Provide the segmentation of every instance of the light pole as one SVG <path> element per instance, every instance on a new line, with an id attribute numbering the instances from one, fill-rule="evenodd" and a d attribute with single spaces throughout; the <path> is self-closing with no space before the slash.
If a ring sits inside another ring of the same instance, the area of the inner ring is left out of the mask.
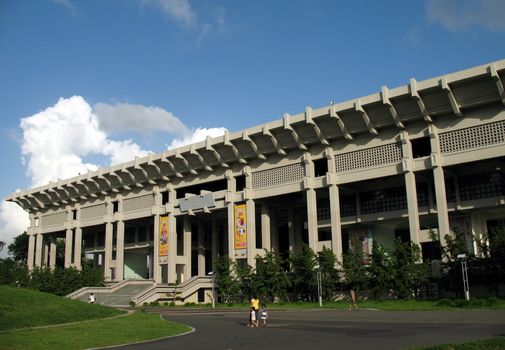
<path id="1" fill-rule="evenodd" d="M 215 308 L 215 277 L 215 273 L 212 271 L 207 274 L 210 275 L 212 280 L 212 308 Z"/>
<path id="2" fill-rule="evenodd" d="M 318 296 L 319 306 L 322 307 L 322 289 L 321 272 L 319 264 L 313 267 L 316 271 L 317 280 L 318 292 Z"/>
<path id="3" fill-rule="evenodd" d="M 469 285 L 467 269 L 467 260 L 466 262 L 467 255 L 465 254 L 458 254 L 457 257 L 461 262 L 462 273 L 463 281 L 464 292 L 465 298 L 466 300 L 470 300 L 470 296 Z"/>

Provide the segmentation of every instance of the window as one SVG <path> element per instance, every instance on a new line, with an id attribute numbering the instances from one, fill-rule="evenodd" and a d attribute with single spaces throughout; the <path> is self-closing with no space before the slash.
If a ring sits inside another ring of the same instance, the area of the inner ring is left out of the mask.
<path id="1" fill-rule="evenodd" d="M 164 205 L 168 203 L 169 201 L 169 195 L 168 191 L 163 191 L 165 192 L 161 192 L 162 198 L 162 205 Z"/>
<path id="2" fill-rule="evenodd" d="M 113 209 L 113 213 L 115 213 L 119 212 L 119 205 L 118 201 L 114 201 L 113 203 L 112 201 Z"/>
<path id="3" fill-rule="evenodd" d="M 314 163 L 315 177 L 324 176 L 326 176 L 326 174 L 328 171 L 328 162 L 326 158 L 321 158 L 323 159 L 318 159 L 314 160 Z"/>
<path id="4" fill-rule="evenodd" d="M 245 177 L 244 175 L 240 175 L 235 177 L 236 183 L 236 191 L 239 192 L 244 190 L 245 188 Z"/>
<path id="5" fill-rule="evenodd" d="M 424 137 L 422 138 L 412 139 L 411 142 L 413 157 L 414 158 L 418 158 L 428 156 L 431 154 L 431 147 L 430 138 L 428 137 Z"/>

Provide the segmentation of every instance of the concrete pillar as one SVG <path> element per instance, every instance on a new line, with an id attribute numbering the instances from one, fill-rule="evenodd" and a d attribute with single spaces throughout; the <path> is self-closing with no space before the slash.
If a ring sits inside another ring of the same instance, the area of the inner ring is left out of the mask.
<path id="1" fill-rule="evenodd" d="M 176 220 L 177 220 L 173 213 L 169 213 L 168 217 L 169 223 L 168 257 L 167 262 L 168 283 L 174 283 L 177 281 L 176 264 L 177 249 Z"/>
<path id="2" fill-rule="evenodd" d="M 124 221 L 117 221 L 117 227 L 116 250 L 116 260 L 115 264 L 116 270 L 116 280 L 121 282 L 124 278 L 124 240 L 125 226 Z"/>
<path id="3" fill-rule="evenodd" d="M 197 247 L 198 259 L 197 257 L 198 265 L 198 275 L 200 276 L 204 276 L 206 275 L 205 268 L 205 230 L 204 225 L 202 221 L 198 221 L 197 228 L 198 226 L 197 237 Z"/>
<path id="4" fill-rule="evenodd" d="M 56 254 L 57 256 L 56 247 L 56 240 L 57 239 L 53 238 L 50 240 L 49 259 L 49 266 L 51 269 L 55 269 L 56 263 Z"/>
<path id="5" fill-rule="evenodd" d="M 235 216 L 234 209 L 235 203 L 236 181 L 231 170 L 226 170 L 227 188 L 226 198 L 227 206 L 227 226 L 228 230 L 227 234 L 228 240 L 228 255 L 231 260 L 235 260 L 235 244 L 234 240 L 235 222 Z"/>
<path id="6" fill-rule="evenodd" d="M 210 270 L 214 271 L 217 260 L 218 254 L 218 250 L 219 250 L 218 246 L 219 240 L 218 242 L 218 237 L 219 231 L 218 233 L 219 228 L 218 224 L 215 218 L 213 220 L 212 218 L 211 229 L 211 241 L 212 249 L 211 247 L 212 265 L 212 269 Z"/>
<path id="7" fill-rule="evenodd" d="M 112 261 L 113 238 L 113 223 L 111 222 L 107 222 L 106 224 L 105 237 L 105 241 L 104 268 L 104 279 L 107 281 L 111 281 L 112 276 L 111 273 L 111 267 L 113 266 Z"/>
<path id="8" fill-rule="evenodd" d="M 42 268 L 42 260 L 43 240 L 43 235 L 39 233 L 39 234 L 36 235 L 36 241 L 35 260 L 35 266 L 40 268 L 41 266 Z"/>
<path id="9" fill-rule="evenodd" d="M 75 228 L 75 233 L 74 240 L 75 238 L 74 245 L 74 263 L 73 265 L 79 270 L 83 269 L 82 268 L 81 264 L 82 258 L 82 230 L 80 227 L 76 227 L 78 228 Z"/>
<path id="10" fill-rule="evenodd" d="M 268 251 L 272 250 L 271 249 L 271 236 L 270 215 L 270 211 L 268 205 L 262 202 L 261 207 L 261 226 L 262 248 L 267 250 Z"/>
<path id="11" fill-rule="evenodd" d="M 413 160 L 411 146 L 407 132 L 405 130 L 401 135 L 403 159 L 402 160 L 402 166 L 404 173 L 406 193 L 407 198 L 408 214 L 410 237 L 411 242 L 419 245 L 419 232 L 420 228 L 416 186 L 415 175 L 413 167 Z"/>
<path id="12" fill-rule="evenodd" d="M 294 252 L 295 244 L 295 222 L 294 211 L 292 207 L 291 207 L 289 208 L 288 209 L 288 238 L 289 252 Z"/>
<path id="13" fill-rule="evenodd" d="M 314 164 L 309 153 L 308 152 L 304 154 L 303 160 L 305 165 L 305 171 L 306 175 L 304 179 L 304 186 L 306 190 L 307 212 L 308 239 L 309 247 L 317 252 L 318 233 L 317 212 L 317 201 L 316 192 L 313 186 L 313 180 L 315 175 Z"/>
<path id="14" fill-rule="evenodd" d="M 270 238 L 271 246 L 271 250 L 274 251 L 279 252 L 280 248 L 279 247 L 279 233 L 277 221 L 277 218 L 275 210 L 271 209 L 270 212 L 270 233 L 271 237 Z"/>
<path id="15" fill-rule="evenodd" d="M 46 239 L 43 240 L 42 257 L 42 262 L 41 266 L 46 267 L 50 266 L 49 265 L 49 247 L 50 249 L 49 242 L 50 238 L 47 236 L 46 235 Z"/>
<path id="16" fill-rule="evenodd" d="M 341 225 L 340 210 L 339 193 L 339 189 L 336 184 L 332 184 L 329 188 L 330 210 L 331 231 L 332 243 L 332 249 L 337 259 L 337 262 L 342 262 L 342 238 Z"/>
<path id="17" fill-rule="evenodd" d="M 250 167 L 246 166 L 244 169 L 245 179 L 245 189 L 246 209 L 246 221 L 247 235 L 246 239 L 247 243 L 247 262 L 249 266 L 255 268 L 256 245 L 256 229 L 255 218 L 256 214 L 255 207 L 255 203 L 253 199 L 252 180 L 252 173 Z"/>
<path id="18" fill-rule="evenodd" d="M 67 229 L 66 232 L 65 247 L 65 251 L 64 268 L 68 268 L 72 266 L 72 262 L 73 234 L 73 230 L 71 229 Z"/>
<path id="19" fill-rule="evenodd" d="M 191 278 L 192 265 L 191 254 L 191 242 L 192 244 L 191 235 L 191 224 L 190 217 L 186 214 L 183 218 L 183 253 L 185 262 L 183 270 L 184 278 L 186 280 Z"/>
<path id="20" fill-rule="evenodd" d="M 34 234 L 30 234 L 28 237 L 28 249 L 27 264 L 28 268 L 30 271 L 33 270 L 34 265 L 35 247 L 35 236 Z"/>
<path id="21" fill-rule="evenodd" d="M 431 156 L 431 161 L 433 168 L 433 173 L 435 190 L 435 194 L 437 210 L 437 217 L 439 234 L 439 238 L 442 245 L 446 246 L 445 235 L 450 234 L 450 227 L 448 215 L 445 181 L 443 166 L 443 159 L 440 153 L 440 149 L 437 130 L 434 125 L 430 125 L 429 130 L 430 134 Z"/>
<path id="22" fill-rule="evenodd" d="M 162 277 L 160 264 L 159 259 L 159 228 L 160 216 L 161 215 L 158 214 L 154 215 L 153 236 L 154 237 L 153 242 L 153 269 L 153 275 L 155 283 L 160 284 L 162 283 Z"/>

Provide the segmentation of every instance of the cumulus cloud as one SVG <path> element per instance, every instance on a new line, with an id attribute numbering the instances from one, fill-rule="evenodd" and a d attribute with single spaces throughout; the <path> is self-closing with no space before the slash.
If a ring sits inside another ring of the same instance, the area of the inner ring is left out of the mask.
<path id="1" fill-rule="evenodd" d="M 505 11 L 505 1 L 501 0 L 427 0 L 426 7 L 426 15 L 429 21 L 440 24 L 448 29 L 452 31 L 457 31 L 467 29 L 475 26 L 484 28 L 491 31 L 500 32 L 505 32 L 505 22 L 503 18 Z"/>
<path id="2" fill-rule="evenodd" d="M 103 103 L 97 103 L 94 107 L 94 111 L 98 118 L 99 122 L 99 127 L 107 133 L 136 131 L 134 132 L 146 132 L 163 131 L 171 133 L 187 133 L 188 129 L 176 116 L 162 108 L 153 106 L 146 106 L 137 104 L 119 103 L 114 105 Z"/>
<path id="3" fill-rule="evenodd" d="M 29 218 L 28 214 L 20 207 L 17 204 L 9 202 L 3 201 L 0 205 L 0 241 L 7 243 L 1 252 L 0 250 L 0 258 L 4 258 L 7 257 L 8 251 L 8 245 L 13 242 L 14 237 L 20 234 L 25 231 L 29 225 Z"/>
<path id="4" fill-rule="evenodd" d="M 177 138 L 172 141 L 168 146 L 167 149 L 172 149 L 180 147 L 201 141 L 205 140 L 207 136 L 214 137 L 222 136 L 227 129 L 222 127 L 216 128 L 197 128 L 190 134 L 183 137 Z"/>

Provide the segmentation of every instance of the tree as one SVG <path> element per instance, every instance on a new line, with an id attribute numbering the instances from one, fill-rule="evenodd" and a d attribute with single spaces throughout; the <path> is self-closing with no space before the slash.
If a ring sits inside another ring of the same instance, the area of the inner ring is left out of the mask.
<path id="1" fill-rule="evenodd" d="M 383 299 L 387 297 L 392 287 L 392 277 L 391 273 L 392 265 L 390 254 L 384 246 L 375 240 L 372 242 L 372 253 L 369 271 L 369 282 L 372 291 L 376 299 Z"/>
<path id="2" fill-rule="evenodd" d="M 218 288 L 217 291 L 218 297 L 220 297 L 224 303 L 232 303 L 236 297 L 239 291 L 239 287 L 232 275 L 233 266 L 233 262 L 228 255 L 217 257 L 216 263 L 214 268 L 215 278 L 215 282 Z"/>
<path id="3" fill-rule="evenodd" d="M 28 245 L 28 236 L 26 232 L 23 232 L 23 233 L 15 237 L 13 243 L 11 243 L 8 247 L 8 251 L 15 261 L 20 261 L 18 262 L 26 263 L 27 261 Z"/>
<path id="4" fill-rule="evenodd" d="M 321 271 L 321 280 L 323 296 L 323 299 L 327 300 L 331 300 L 335 291 L 336 291 L 339 281 L 339 276 L 338 271 L 335 267 L 336 265 L 336 257 L 332 250 L 327 248 L 323 246 L 323 250 L 318 253 L 319 264 Z"/>
<path id="5" fill-rule="evenodd" d="M 238 261 L 234 264 L 235 272 L 236 276 L 237 276 L 236 280 L 238 284 L 240 291 L 240 301 L 242 302 L 245 300 L 250 300 L 253 295 L 254 297 L 257 293 L 257 288 L 255 284 L 254 276 L 254 272 L 251 266 L 247 264 L 248 263 L 244 260 Z"/>
<path id="6" fill-rule="evenodd" d="M 0 242 L 0 253 L 2 251 L 5 245 L 5 242 L 1 241 Z"/>
<path id="7" fill-rule="evenodd" d="M 343 259 L 342 266 L 345 278 L 345 281 L 348 289 L 352 289 L 357 292 L 366 288 L 367 282 L 367 268 L 364 263 L 365 259 L 364 253 L 362 249 L 362 245 L 361 241 L 356 237 L 351 243 L 351 248 L 348 253 L 343 254 Z"/>
<path id="8" fill-rule="evenodd" d="M 419 246 L 410 242 L 402 242 L 398 237 L 395 241 L 395 246 L 393 262 L 393 269 L 394 283 L 395 290 L 399 298 L 403 299 L 407 299 L 418 296 L 420 289 L 427 279 L 426 276 L 426 267 L 424 264 L 420 263 L 421 251 Z"/>
<path id="9" fill-rule="evenodd" d="M 256 256 L 256 270 L 255 279 L 259 294 L 270 303 L 273 302 L 278 298 L 286 298 L 287 294 L 287 291 L 291 284 L 290 280 L 286 272 L 283 268 L 284 264 L 282 259 L 278 253 L 265 250 L 264 256 Z"/>
<path id="10" fill-rule="evenodd" d="M 290 258 L 292 267 L 291 276 L 291 281 L 294 289 L 295 299 L 310 300 L 316 300 L 315 296 L 317 295 L 317 278 L 315 268 L 318 262 L 317 260 L 317 256 L 309 246 L 303 244 L 301 253 L 296 254 L 292 254 Z"/>

